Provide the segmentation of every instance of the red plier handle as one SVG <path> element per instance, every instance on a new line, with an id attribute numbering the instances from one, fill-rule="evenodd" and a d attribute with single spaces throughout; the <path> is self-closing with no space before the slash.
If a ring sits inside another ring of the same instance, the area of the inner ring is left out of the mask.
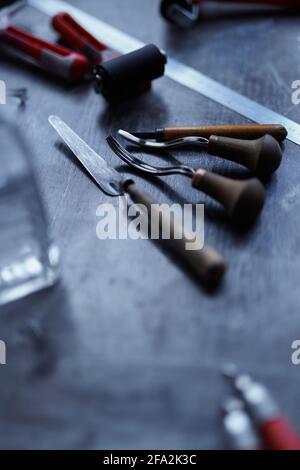
<path id="1" fill-rule="evenodd" d="M 88 32 L 79 24 L 74 19 L 72 16 L 65 12 L 58 13 L 52 19 L 52 25 L 55 30 L 59 32 L 61 37 L 66 44 L 73 49 L 75 49 L 87 57 L 88 60 L 93 64 L 97 64 L 103 62 L 103 51 L 108 50 L 108 46 L 99 41 Z"/>
<path id="2" fill-rule="evenodd" d="M 25 55 L 28 58 L 36 63 L 42 68 L 54 74 L 72 81 L 77 81 L 82 79 L 90 70 L 90 64 L 85 56 L 61 46 L 47 42 L 15 27 L 9 26 L 1 31 L 1 38 L 3 43 Z"/>

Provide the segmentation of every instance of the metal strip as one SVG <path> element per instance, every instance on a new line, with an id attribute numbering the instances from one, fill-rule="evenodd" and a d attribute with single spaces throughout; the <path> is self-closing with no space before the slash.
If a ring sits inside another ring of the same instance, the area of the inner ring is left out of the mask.
<path id="1" fill-rule="evenodd" d="M 183 64 L 178 61 L 168 58 L 168 63 L 166 69 L 166 76 L 194 91 L 257 123 L 280 124 L 286 127 L 288 131 L 288 139 L 296 144 L 300 145 L 300 124 L 289 119 L 236 92 L 190 67 Z M 28 4 L 51 16 L 63 11 L 70 13 L 92 34 L 99 40 L 104 42 L 110 47 L 117 50 L 122 53 L 126 53 L 134 50 L 138 48 L 143 47 L 144 43 L 126 34 L 77 8 L 72 6 L 64 1 L 58 0 L 28 0 Z"/>

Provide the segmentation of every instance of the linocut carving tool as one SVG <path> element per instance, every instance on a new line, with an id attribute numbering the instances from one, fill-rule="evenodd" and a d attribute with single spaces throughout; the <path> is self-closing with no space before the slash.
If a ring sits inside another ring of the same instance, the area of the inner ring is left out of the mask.
<path id="1" fill-rule="evenodd" d="M 26 5 L 26 2 L 18 2 L 6 8 L 1 12 L 0 19 L 0 31 L 1 47 L 14 55 L 37 65 L 44 70 L 71 81 L 81 80 L 87 73 L 90 67 L 89 63 L 85 56 L 59 45 L 48 42 L 33 35 L 19 28 L 9 25 L 10 16 Z"/>
<path id="2" fill-rule="evenodd" d="M 240 139 L 257 139 L 266 135 L 267 134 L 272 136 L 279 142 L 284 141 L 287 136 L 287 131 L 284 126 L 277 124 L 242 124 L 240 125 L 194 126 L 179 126 L 163 128 L 157 128 L 156 130 L 148 132 L 129 132 L 132 134 L 143 139 L 148 139 L 155 140 L 159 142 L 185 137 L 193 136 L 202 137 L 209 139 L 212 135 Z"/>
<path id="3" fill-rule="evenodd" d="M 300 450 L 300 436 L 290 423 L 285 418 L 267 388 L 263 385 L 253 380 L 249 375 L 238 372 L 236 366 L 228 365 L 223 371 L 224 376 L 228 379 L 233 389 L 243 402 L 257 429 L 263 441 L 266 448 L 270 450 Z"/>
<path id="4" fill-rule="evenodd" d="M 186 176 L 192 179 L 192 186 L 211 196 L 224 206 L 227 212 L 235 221 L 241 225 L 247 225 L 255 221 L 264 206 L 265 196 L 265 191 L 263 185 L 258 179 L 254 178 L 247 180 L 235 180 L 212 173 L 201 168 L 197 170 L 185 165 L 162 167 L 157 167 L 143 162 L 132 155 L 126 150 L 110 135 L 107 140 L 112 149 L 118 157 L 131 166 L 145 173 L 160 176 L 178 174 Z"/>
<path id="5" fill-rule="evenodd" d="M 246 167 L 251 171 L 261 176 L 265 176 L 269 175 L 277 170 L 282 160 L 282 151 L 280 145 L 272 136 L 268 135 L 255 140 L 244 140 L 212 135 L 209 139 L 194 136 L 178 138 L 174 140 L 159 142 L 142 139 L 120 129 L 117 133 L 130 142 L 145 148 L 150 148 L 158 150 L 163 150 L 191 146 L 198 146 L 206 150 L 208 154 L 226 159 L 242 165 Z"/>
<path id="6" fill-rule="evenodd" d="M 109 166 L 102 157 L 93 150 L 71 129 L 57 116 L 49 116 L 50 123 L 95 181 L 105 194 L 112 196 L 116 196 L 128 194 L 133 202 L 137 204 L 142 204 L 147 207 L 148 213 L 153 210 L 157 210 L 157 203 L 148 192 L 141 188 L 131 179 L 125 178 L 113 168 Z M 179 232 L 177 225 L 178 221 L 173 218 L 170 231 L 171 235 L 171 240 L 162 240 L 169 245 L 195 273 L 197 275 L 207 282 L 216 282 L 220 280 L 226 269 L 226 265 L 222 256 L 211 247 L 206 246 L 201 250 L 186 250 L 187 234 L 185 233 L 181 239 L 177 238 L 173 235 Z M 162 224 L 165 224 L 169 218 L 162 207 Z"/>
<path id="7" fill-rule="evenodd" d="M 196 23 L 200 16 L 200 5 L 210 0 L 162 0 L 160 6 L 160 10 L 163 17 L 170 22 L 182 28 L 187 28 Z M 299 8 L 299 0 L 227 0 L 233 3 L 244 4 L 248 4 L 269 5 L 284 8 Z M 219 2 L 224 4 L 224 0 L 213 0 Z"/>
<path id="8" fill-rule="evenodd" d="M 261 442 L 254 425 L 246 410 L 242 401 L 234 397 L 229 397 L 222 406 L 223 422 L 223 426 L 229 442 L 230 447 L 235 450 L 259 450 L 261 446 Z"/>

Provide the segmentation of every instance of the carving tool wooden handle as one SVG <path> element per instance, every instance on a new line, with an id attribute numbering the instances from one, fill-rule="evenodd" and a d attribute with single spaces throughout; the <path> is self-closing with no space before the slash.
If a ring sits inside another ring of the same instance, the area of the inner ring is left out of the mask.
<path id="1" fill-rule="evenodd" d="M 130 196 L 133 202 L 137 204 L 143 204 L 147 209 L 149 214 L 152 209 L 152 215 L 155 211 L 159 211 L 162 215 L 161 220 L 161 228 L 170 221 L 170 240 L 163 240 L 176 254 L 180 256 L 183 261 L 186 262 L 190 269 L 203 280 L 207 282 L 218 282 L 222 277 L 226 269 L 226 264 L 223 257 L 216 250 L 209 246 L 205 246 L 200 250 L 186 250 L 186 244 L 191 242 L 191 238 L 187 237 L 185 232 L 182 228 L 177 226 L 178 222 L 174 216 L 170 218 L 170 214 L 166 212 L 166 208 L 161 205 L 158 209 L 158 204 L 147 191 L 139 187 L 135 183 L 129 182 L 126 187 L 126 191 Z M 175 239 L 174 234 L 183 232 L 181 238 Z"/>
<path id="2" fill-rule="evenodd" d="M 235 180 L 212 173 L 205 170 L 199 169 L 194 176 L 192 182 L 193 187 L 199 189 L 212 197 L 222 204 L 230 216 L 237 222 L 242 225 L 247 225 L 254 222 L 260 213 L 264 205 L 265 197 L 265 191 L 263 185 L 258 179 L 254 178 L 247 180 Z"/>
<path id="3" fill-rule="evenodd" d="M 244 125 L 232 125 L 210 126 L 194 126 L 172 127 L 165 128 L 162 133 L 163 140 L 169 140 L 193 135 L 208 138 L 212 135 L 228 137 L 239 139 L 257 139 L 267 134 L 268 134 L 275 138 L 278 142 L 282 142 L 287 136 L 287 131 L 284 126 L 278 125 L 242 124 Z"/>
<path id="4" fill-rule="evenodd" d="M 217 155 L 221 157 L 240 164 L 246 167 L 253 172 L 262 176 L 269 175 L 278 169 L 282 160 L 282 151 L 278 142 L 271 135 L 265 135 L 265 136 L 255 140 L 248 140 L 234 139 L 226 137 L 214 136 L 210 137 L 208 145 L 208 154 Z"/>

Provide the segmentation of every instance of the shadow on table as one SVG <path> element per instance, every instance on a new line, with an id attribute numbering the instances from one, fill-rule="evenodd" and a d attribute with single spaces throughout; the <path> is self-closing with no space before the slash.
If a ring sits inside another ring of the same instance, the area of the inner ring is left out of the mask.
<path id="1" fill-rule="evenodd" d="M 152 89 L 137 96 L 128 99 L 116 104 L 111 104 L 107 103 L 105 108 L 99 116 L 99 125 L 101 128 L 106 130 L 107 134 L 114 134 L 121 128 L 134 131 L 140 129 L 140 123 L 142 123 L 144 129 L 152 129 L 154 121 L 156 123 L 158 128 L 161 123 L 167 122 L 168 116 L 168 103 L 166 103 L 162 95 L 154 90 L 157 82 L 153 81 Z"/>

